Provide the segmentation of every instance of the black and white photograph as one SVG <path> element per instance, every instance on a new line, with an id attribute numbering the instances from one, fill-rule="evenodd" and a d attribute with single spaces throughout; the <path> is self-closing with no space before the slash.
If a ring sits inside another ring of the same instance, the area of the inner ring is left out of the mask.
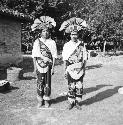
<path id="1" fill-rule="evenodd" d="M 0 125 L 123 125 L 123 0 L 0 0 Z"/>

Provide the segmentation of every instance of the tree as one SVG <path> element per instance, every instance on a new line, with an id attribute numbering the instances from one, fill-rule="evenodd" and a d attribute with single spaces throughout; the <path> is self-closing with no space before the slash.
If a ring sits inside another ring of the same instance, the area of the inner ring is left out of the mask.
<path id="1" fill-rule="evenodd" d="M 123 36 L 122 32 L 123 28 L 122 29 L 121 24 L 119 27 L 119 23 L 120 25 L 122 21 L 123 10 L 122 12 L 123 6 L 123 1 L 121 0 L 90 0 L 84 1 L 86 0 L 81 1 L 79 0 L 75 0 L 72 2 L 75 2 L 78 9 L 75 11 L 74 9 L 74 13 L 78 14 L 79 15 L 83 16 L 83 17 L 89 24 L 91 28 L 91 31 L 95 33 L 97 37 L 101 35 L 103 38 L 104 43 L 108 41 L 110 37 L 117 36 L 114 38 L 117 38 L 117 40 L 120 34 L 120 37 Z M 73 1 L 71 0 L 69 1 L 71 2 Z M 79 5 L 76 4 L 80 3 L 79 4 Z M 104 45 L 106 45 L 105 43 Z"/>
<path id="2" fill-rule="evenodd" d="M 56 36 L 60 38 L 62 33 L 58 31 L 59 28 L 62 22 L 74 16 L 82 18 L 87 21 L 89 25 L 91 30 L 86 32 L 84 32 L 85 36 L 89 36 L 89 39 L 84 39 L 90 43 L 91 39 L 90 39 L 93 34 L 95 34 L 98 40 L 99 35 L 103 37 L 103 41 L 104 41 L 108 42 L 112 40 L 109 38 L 114 38 L 118 40 L 120 43 L 119 39 L 123 37 L 123 21 L 122 23 L 123 17 L 123 1 L 121 0 L 17 0 L 19 1 L 13 0 L 1 0 L 0 5 L 5 6 L 11 9 L 19 11 L 34 17 L 35 18 L 37 18 L 42 15 L 47 15 L 53 17 L 57 23 L 57 28 L 56 26 L 55 32 Z M 31 42 L 33 41 L 32 37 L 34 33 L 31 32 L 30 24 L 23 24 L 22 26 L 23 30 L 22 31 L 22 35 L 24 35 L 22 40 L 27 42 Z M 30 37 L 31 39 L 28 38 Z"/>

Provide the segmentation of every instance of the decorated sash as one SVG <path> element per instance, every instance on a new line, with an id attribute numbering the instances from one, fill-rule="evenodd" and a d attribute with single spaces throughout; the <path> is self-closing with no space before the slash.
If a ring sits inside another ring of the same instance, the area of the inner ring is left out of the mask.
<path id="1" fill-rule="evenodd" d="M 38 69 L 40 70 L 40 67 L 42 69 L 43 68 L 44 69 L 44 73 L 48 71 L 48 67 L 52 65 L 53 60 L 52 55 L 48 47 L 39 39 L 40 52 L 42 56 L 43 57 L 38 57 L 36 58 L 37 68 Z"/>
<path id="2" fill-rule="evenodd" d="M 70 65 L 68 65 L 66 70 L 72 78 L 76 80 L 80 78 L 83 74 L 83 53 L 84 55 L 83 51 L 83 47 L 82 43 L 80 43 L 69 57 L 68 60 L 68 61 Z"/>

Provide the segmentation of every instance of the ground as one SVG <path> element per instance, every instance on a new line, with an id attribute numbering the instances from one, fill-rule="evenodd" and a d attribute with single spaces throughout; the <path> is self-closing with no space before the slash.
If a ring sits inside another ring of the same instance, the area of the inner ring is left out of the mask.
<path id="1" fill-rule="evenodd" d="M 6 92 L 0 93 L 0 125 L 123 125 L 123 95 L 118 94 L 118 89 L 123 86 L 123 56 L 111 57 L 93 57 L 88 60 L 86 70 L 86 74 L 84 80 L 84 93 L 83 98 L 81 104 L 82 109 L 81 111 L 74 108 L 71 110 L 66 109 L 68 105 L 66 94 L 67 90 L 67 82 L 64 78 L 62 61 L 59 59 L 57 60 L 55 68 L 55 73 L 52 78 L 52 91 L 51 100 L 52 104 L 50 108 L 46 109 L 46 108 L 37 109 L 36 90 L 36 82 L 35 75 L 33 72 L 33 68 L 32 59 L 29 57 L 24 57 L 23 70 L 23 77 L 21 77 L 20 81 L 17 81 L 11 84 L 11 90 Z"/>

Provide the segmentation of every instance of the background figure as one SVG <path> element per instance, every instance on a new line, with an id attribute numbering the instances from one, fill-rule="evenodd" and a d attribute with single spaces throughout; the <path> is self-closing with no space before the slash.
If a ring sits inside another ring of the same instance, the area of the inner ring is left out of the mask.
<path id="1" fill-rule="evenodd" d="M 45 102 L 45 107 L 49 107 L 50 103 L 51 87 L 51 77 L 54 73 L 54 68 L 55 58 L 57 58 L 57 52 L 56 45 L 55 41 L 51 39 L 50 34 L 52 30 L 51 29 L 56 26 L 54 19 L 48 16 L 41 16 L 40 18 L 35 20 L 34 23 L 31 28 L 32 28 L 33 31 L 37 29 L 41 32 L 40 36 L 35 41 L 33 46 L 32 55 L 34 62 L 34 69 L 37 75 L 37 99 L 39 103 L 38 102 L 38 107 L 42 107 Z"/>
<path id="2" fill-rule="evenodd" d="M 68 42 L 64 44 L 62 55 L 64 61 L 65 77 L 67 78 L 68 82 L 68 101 L 70 102 L 68 108 L 70 111 L 75 105 L 77 109 L 81 109 L 80 105 L 79 104 L 82 99 L 83 91 L 83 78 L 85 74 L 85 68 L 87 57 L 87 52 L 83 42 L 78 39 L 78 31 L 82 30 L 85 27 L 87 27 L 87 25 L 85 21 L 79 18 L 76 18 L 74 17 L 64 22 L 63 23 L 61 26 L 60 31 L 63 30 L 65 30 L 66 33 L 70 33 L 70 38 L 72 39 Z"/>

